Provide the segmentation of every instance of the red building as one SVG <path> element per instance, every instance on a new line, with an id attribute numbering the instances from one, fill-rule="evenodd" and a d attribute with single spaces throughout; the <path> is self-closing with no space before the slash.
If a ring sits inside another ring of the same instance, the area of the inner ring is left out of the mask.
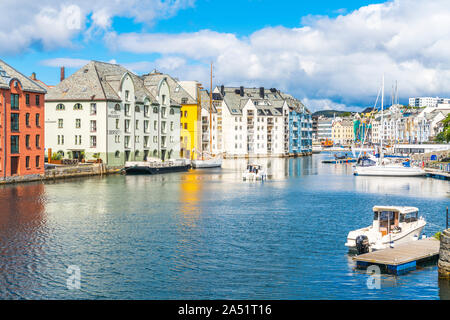
<path id="1" fill-rule="evenodd" d="M 29 176 L 43 174 L 44 172 L 44 119 L 45 101 L 44 97 L 46 92 L 45 88 L 19 72 L 1 60 L 0 61 L 0 180 L 5 180 L 11 177 Z"/>

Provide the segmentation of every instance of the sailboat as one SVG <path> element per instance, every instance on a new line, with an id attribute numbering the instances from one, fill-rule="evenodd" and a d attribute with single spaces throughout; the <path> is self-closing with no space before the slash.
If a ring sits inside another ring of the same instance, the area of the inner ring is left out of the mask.
<path id="1" fill-rule="evenodd" d="M 376 164 L 367 166 L 368 165 L 356 165 L 354 171 L 354 175 L 363 176 L 387 176 L 400 177 L 398 176 L 406 177 L 423 176 L 427 174 L 422 168 L 411 166 L 409 161 L 400 164 L 396 163 L 391 163 L 385 160 L 383 156 L 384 116 L 384 74 L 383 76 L 382 84 L 381 107 L 381 132 L 382 132 L 380 140 L 380 155 Z"/>
<path id="2" fill-rule="evenodd" d="M 212 149 L 212 62 L 211 65 L 211 74 L 209 108 L 210 141 L 209 142 L 210 149 L 209 153 L 204 151 L 199 152 L 195 150 L 198 156 L 198 159 L 192 160 L 191 163 L 193 168 L 210 168 L 221 167 L 222 163 L 222 156 L 220 155 L 213 156 Z"/>

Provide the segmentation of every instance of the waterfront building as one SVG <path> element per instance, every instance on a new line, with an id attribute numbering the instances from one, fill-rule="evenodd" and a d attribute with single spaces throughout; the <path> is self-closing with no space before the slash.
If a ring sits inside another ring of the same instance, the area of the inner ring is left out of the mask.
<path id="1" fill-rule="evenodd" d="M 172 103 L 180 106 L 180 119 L 178 125 L 180 129 L 180 136 L 175 140 L 178 140 L 180 145 L 180 151 L 178 156 L 189 159 L 195 159 L 196 155 L 193 152 L 194 149 L 199 149 L 201 144 L 200 115 L 201 115 L 200 104 L 198 100 L 198 96 L 199 84 L 195 81 L 185 81 L 181 82 L 167 74 L 163 74 L 154 69 L 154 71 L 141 77 L 144 81 L 146 87 L 152 86 L 155 87 L 163 78 L 167 82 Z"/>
<path id="2" fill-rule="evenodd" d="M 282 97 L 278 90 L 274 89 L 267 90 L 263 88 L 225 87 L 215 88 L 215 93 L 219 93 L 223 96 L 222 107 L 223 135 L 223 149 L 227 156 L 235 156 L 239 157 L 252 156 L 281 156 L 289 153 L 289 139 L 288 135 L 289 115 L 289 108 L 287 103 Z"/>
<path id="3" fill-rule="evenodd" d="M 201 151 L 211 153 L 214 155 L 221 153 L 222 151 L 221 147 L 219 143 L 219 128 L 218 123 L 219 117 L 217 105 L 221 103 L 222 99 L 220 98 L 220 94 L 213 93 L 213 101 L 210 105 L 210 93 L 206 90 L 201 90 L 200 95 L 202 110 L 201 109 L 202 146 Z"/>
<path id="4" fill-rule="evenodd" d="M 45 115 L 44 102 L 44 97 L 46 90 L 43 86 L 27 77 L 0 59 L 0 180 L 6 180 L 11 177 L 21 176 L 26 177 L 40 175 L 44 173 L 44 119 Z"/>
<path id="5" fill-rule="evenodd" d="M 339 117 L 334 120 L 332 124 L 332 139 L 334 143 L 344 145 L 350 145 L 354 142 L 355 138 L 354 129 L 354 122 L 350 119 L 344 119 Z"/>
<path id="6" fill-rule="evenodd" d="M 450 99 L 449 98 L 429 97 L 418 97 L 416 98 L 409 98 L 409 106 L 414 107 L 437 107 L 438 104 L 448 104 L 450 103 Z"/>
<path id="7" fill-rule="evenodd" d="M 289 154 L 294 156 L 302 154 L 304 155 L 312 153 L 312 117 L 310 111 L 298 100 L 288 94 L 281 93 L 282 97 L 287 101 L 289 109 L 289 132 L 288 136 L 289 140 Z"/>
<path id="8" fill-rule="evenodd" d="M 333 119 L 329 118 L 321 117 L 319 117 L 317 124 L 317 139 L 320 141 L 331 140 L 332 138 L 332 127 Z"/>
<path id="9" fill-rule="evenodd" d="M 146 81 L 119 65 L 95 61 L 91 61 L 55 87 L 49 89 L 45 101 L 46 116 L 45 120 L 46 147 L 66 158 L 80 160 L 100 160 L 111 166 L 121 166 L 127 161 L 143 161 L 152 157 L 165 160 L 179 157 L 180 147 L 180 105 L 172 100 L 167 77 L 162 77 L 155 81 Z"/>

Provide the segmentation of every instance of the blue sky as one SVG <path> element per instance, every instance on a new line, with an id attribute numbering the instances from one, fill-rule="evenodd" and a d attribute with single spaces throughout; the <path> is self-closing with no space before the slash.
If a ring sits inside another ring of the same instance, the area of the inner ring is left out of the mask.
<path id="1" fill-rule="evenodd" d="M 445 95 L 449 93 L 442 81 L 450 77 L 448 62 L 444 54 L 448 48 L 439 42 L 449 37 L 448 33 L 436 32 L 431 25 L 428 30 L 417 20 L 419 13 L 435 15 L 447 20 L 448 10 L 445 1 L 437 1 L 432 4 L 424 0 L 398 0 L 385 2 L 361 1 L 287 1 L 249 0 L 245 1 L 181 0 L 176 1 L 144 0 L 137 4 L 131 0 L 123 0 L 120 4 L 105 0 L 101 0 L 92 6 L 88 0 L 69 1 L 44 0 L 38 4 L 31 3 L 17 8 L 24 16 L 19 15 L 17 23 L 5 23 L 0 30 L 0 57 L 25 74 L 37 73 L 39 79 L 49 84 L 57 84 L 59 80 L 59 65 L 65 64 L 67 76 L 74 72 L 87 60 L 109 61 L 122 64 L 139 74 L 150 71 L 155 68 L 184 80 L 198 80 L 207 83 L 208 65 L 213 60 L 215 67 L 215 84 L 277 87 L 293 94 L 315 109 L 351 109 L 369 106 L 375 99 L 382 73 L 386 73 L 387 93 L 394 81 L 399 80 L 401 102 L 405 103 L 408 95 Z M 81 20 L 80 29 L 65 28 L 74 13 L 79 14 Z M 0 9 L 15 9 L 13 0 L 5 0 Z M 417 50 L 422 41 L 431 51 Z M 412 80 L 414 74 L 421 74 L 423 80 Z M 444 25 L 435 25 L 436 29 L 448 28 Z"/>

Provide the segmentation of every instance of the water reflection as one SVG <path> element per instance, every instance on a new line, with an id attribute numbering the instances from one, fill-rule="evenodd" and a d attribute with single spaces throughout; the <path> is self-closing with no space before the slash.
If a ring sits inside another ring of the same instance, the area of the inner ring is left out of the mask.
<path id="1" fill-rule="evenodd" d="M 37 274 L 46 274 L 46 265 L 39 262 L 45 259 L 46 243 L 49 232 L 46 223 L 46 216 L 44 212 L 45 204 L 45 188 L 42 183 L 0 187 L 0 296 L 6 298 L 22 298 L 23 292 L 35 292 L 41 290 L 42 284 Z"/>

